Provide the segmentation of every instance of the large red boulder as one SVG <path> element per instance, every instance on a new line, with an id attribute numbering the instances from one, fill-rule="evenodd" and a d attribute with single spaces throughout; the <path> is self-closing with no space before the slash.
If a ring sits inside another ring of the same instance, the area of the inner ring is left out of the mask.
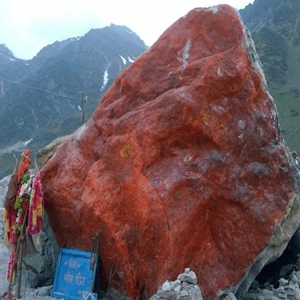
<path id="1" fill-rule="evenodd" d="M 58 149 L 42 170 L 41 176 L 49 219 L 60 246 L 91 250 L 93 236 L 98 232 L 100 237 L 101 278 L 104 285 L 110 280 L 114 287 L 127 293 L 132 300 L 150 297 L 166 279 L 172 280 L 187 267 L 195 271 L 204 299 L 214 299 L 231 291 L 238 295 L 244 292 L 264 265 L 281 253 L 297 227 L 299 216 L 299 198 L 287 148 L 280 134 L 275 104 L 268 92 L 252 40 L 242 23 L 236 10 L 225 4 L 214 8 L 198 8 L 191 11 L 166 30 L 154 45 L 121 73 L 102 99 L 92 117 L 65 142 Z"/>

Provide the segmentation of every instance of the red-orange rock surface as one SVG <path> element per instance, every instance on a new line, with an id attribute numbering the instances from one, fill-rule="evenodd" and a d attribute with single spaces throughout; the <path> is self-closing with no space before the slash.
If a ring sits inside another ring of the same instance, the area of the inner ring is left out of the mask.
<path id="1" fill-rule="evenodd" d="M 112 283 L 117 289 L 125 291 L 133 299 L 140 299 L 142 294 L 150 297 L 166 279 L 174 280 L 187 266 L 195 271 L 204 299 L 214 299 L 230 290 L 237 293 L 241 287 L 247 288 L 264 264 L 282 251 L 298 224 L 298 197 L 295 193 L 295 180 L 290 166 L 288 152 L 279 133 L 275 104 L 267 91 L 253 44 L 234 9 L 226 5 L 207 9 L 194 9 L 167 29 L 155 44 L 122 73 L 105 95 L 90 120 L 74 133 L 57 151 L 42 170 L 42 181 L 49 219 L 61 247 L 74 247 L 91 251 L 91 237 L 98 232 L 100 236 L 101 277 L 104 284 L 108 282 L 110 269 L 113 274 Z"/>

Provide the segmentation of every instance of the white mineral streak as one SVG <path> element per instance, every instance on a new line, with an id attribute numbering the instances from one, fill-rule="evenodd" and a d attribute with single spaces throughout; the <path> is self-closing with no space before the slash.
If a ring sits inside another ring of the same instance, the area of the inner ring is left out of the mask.
<path id="1" fill-rule="evenodd" d="M 185 68 L 188 62 L 189 56 L 189 52 L 191 48 L 192 44 L 192 43 L 191 39 L 188 39 L 187 43 L 186 43 L 184 48 L 180 51 L 179 50 L 177 59 L 181 62 L 183 63 L 183 68 Z"/>
<path id="2" fill-rule="evenodd" d="M 208 8 L 210 10 L 214 13 L 216 14 L 217 13 L 219 9 L 219 5 L 215 5 L 217 6 L 212 6 Z"/>

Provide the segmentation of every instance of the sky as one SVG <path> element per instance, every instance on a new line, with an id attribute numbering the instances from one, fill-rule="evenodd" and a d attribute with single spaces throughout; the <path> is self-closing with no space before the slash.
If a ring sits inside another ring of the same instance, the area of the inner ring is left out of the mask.
<path id="1" fill-rule="evenodd" d="M 226 3 L 237 9 L 245 8 L 249 3 L 253 3 L 254 0 L 156 0 L 80 0 L 9 0 L 0 0 L 0 44 L 4 44 L 13 52 L 14 56 L 23 59 L 31 59 L 44 47 L 57 41 L 62 41 L 66 39 L 85 35 L 89 30 L 101 28 L 108 26 L 112 23 L 116 25 L 124 25 L 133 31 L 144 41 L 146 45 L 151 46 L 159 37 L 162 33 L 178 19 L 196 7 L 208 7 Z"/>

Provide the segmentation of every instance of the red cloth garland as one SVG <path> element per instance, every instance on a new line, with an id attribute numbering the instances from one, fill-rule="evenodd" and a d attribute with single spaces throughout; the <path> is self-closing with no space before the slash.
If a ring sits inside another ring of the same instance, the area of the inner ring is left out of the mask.
<path id="1" fill-rule="evenodd" d="M 31 164 L 30 153 L 30 149 L 25 149 L 23 153 L 22 154 L 22 159 L 16 172 L 17 180 L 18 183 L 20 183 L 20 181 L 24 174 L 29 168 Z"/>

